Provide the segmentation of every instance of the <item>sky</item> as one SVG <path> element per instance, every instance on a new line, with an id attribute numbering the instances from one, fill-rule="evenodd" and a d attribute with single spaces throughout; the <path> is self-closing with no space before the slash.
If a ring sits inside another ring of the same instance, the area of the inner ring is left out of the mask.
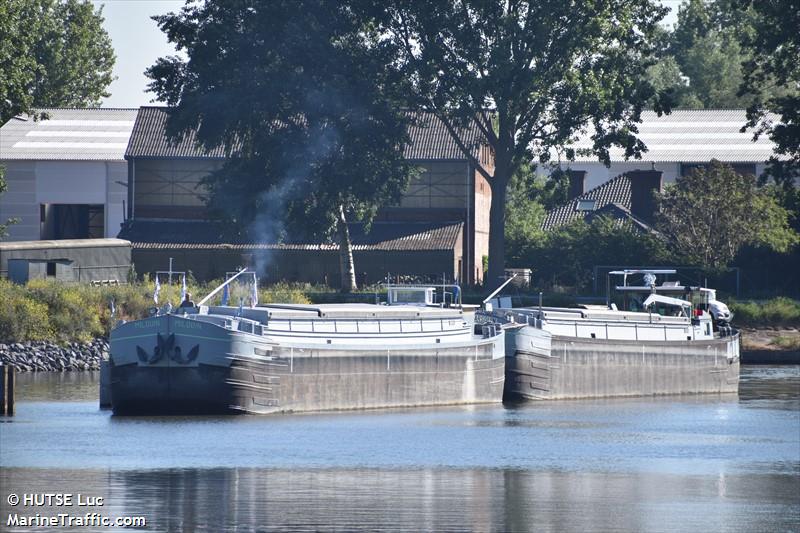
<path id="1" fill-rule="evenodd" d="M 116 55 L 114 70 L 115 79 L 109 87 L 110 97 L 103 100 L 103 107 L 113 107 L 134 108 L 144 105 L 150 105 L 154 95 L 145 92 L 148 81 L 143 72 L 160 57 L 175 54 L 175 50 L 150 16 L 179 10 L 184 4 L 183 0 L 92 0 L 96 7 L 103 6 L 104 26 L 112 41 Z"/>
<path id="2" fill-rule="evenodd" d="M 146 92 L 147 80 L 143 72 L 155 62 L 157 58 L 175 54 L 175 50 L 150 16 L 179 10 L 184 4 L 184 0 L 91 0 L 95 6 L 103 6 L 104 26 L 111 38 L 117 58 L 114 69 L 115 80 L 109 87 L 111 96 L 103 100 L 103 107 L 113 107 L 134 108 L 144 105 L 151 105 L 154 95 Z M 683 0 L 659 0 L 672 10 L 663 22 L 670 25 L 675 24 L 677 8 Z"/>

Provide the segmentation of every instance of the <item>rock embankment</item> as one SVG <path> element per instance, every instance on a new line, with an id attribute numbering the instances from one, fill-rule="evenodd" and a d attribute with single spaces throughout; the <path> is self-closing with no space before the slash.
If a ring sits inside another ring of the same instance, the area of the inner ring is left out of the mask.
<path id="1" fill-rule="evenodd" d="M 5 365 L 14 366 L 18 372 L 99 370 L 101 357 L 107 357 L 109 345 L 105 339 L 99 338 L 89 343 L 80 343 L 76 342 L 60 345 L 46 341 L 36 342 L 0 344 L 0 360 Z"/>

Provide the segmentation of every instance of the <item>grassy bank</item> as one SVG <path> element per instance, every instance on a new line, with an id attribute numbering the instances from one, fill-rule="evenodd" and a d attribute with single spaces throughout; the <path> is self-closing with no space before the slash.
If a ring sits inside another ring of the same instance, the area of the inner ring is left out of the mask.
<path id="1" fill-rule="evenodd" d="M 727 303 L 734 315 L 734 324 L 740 327 L 757 328 L 767 327 L 774 328 L 800 328 L 800 301 L 782 297 L 760 301 L 731 301 Z"/>
<path id="2" fill-rule="evenodd" d="M 154 282 L 148 281 L 132 285 L 110 286 L 68 285 L 52 281 L 36 280 L 22 286 L 0 279 L 0 343 L 45 340 L 59 342 L 88 341 L 94 338 L 107 335 L 111 322 L 110 302 L 114 301 L 117 319 L 131 320 L 146 317 L 150 308 L 155 305 L 153 300 Z M 306 293 L 325 293 L 321 288 L 308 285 L 277 284 L 259 289 L 259 302 L 311 303 Z M 161 284 L 159 298 L 160 306 L 170 301 L 175 307 L 180 301 L 180 286 Z M 220 283 L 211 282 L 206 284 L 188 283 L 188 289 L 196 302 Z M 233 286 L 230 301 L 232 305 L 244 298 L 245 305 L 249 304 L 250 289 L 246 286 Z M 221 294 L 215 297 L 210 304 L 220 304 Z"/>
<path id="3" fill-rule="evenodd" d="M 0 343 L 45 340 L 59 342 L 87 341 L 107 334 L 112 320 L 109 303 L 114 300 L 116 309 L 116 319 L 132 320 L 147 316 L 149 308 L 155 305 L 153 301 L 154 283 L 148 280 L 132 285 L 99 287 L 84 285 L 66 285 L 52 281 L 38 280 L 23 286 L 0 279 Z M 737 326 L 753 328 L 800 328 L 800 301 L 784 298 L 776 298 L 768 301 L 734 301 L 730 303 Z M 281 283 L 259 288 L 259 302 L 310 303 L 324 303 L 345 301 L 344 296 L 327 286 Z M 175 305 L 179 303 L 181 286 L 162 284 L 158 301 L 162 305 L 168 301 Z M 188 288 L 196 302 L 221 282 L 217 280 L 203 284 L 189 282 Z M 251 287 L 235 285 L 232 289 L 230 301 L 234 306 L 243 298 L 247 306 Z M 574 297 L 549 293 L 544 298 L 544 305 L 559 306 L 574 303 Z M 346 301 L 375 302 L 374 292 L 367 290 L 347 296 Z M 514 299 L 514 305 L 537 305 L 539 295 L 523 295 Z M 486 294 L 481 292 L 464 291 L 464 303 L 479 303 Z M 222 294 L 215 297 L 210 303 L 219 304 Z"/>

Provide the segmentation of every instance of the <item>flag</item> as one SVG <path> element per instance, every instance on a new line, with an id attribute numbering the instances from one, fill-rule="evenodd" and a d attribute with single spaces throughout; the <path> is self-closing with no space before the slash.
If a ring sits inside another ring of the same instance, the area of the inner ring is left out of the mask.
<path id="1" fill-rule="evenodd" d="M 186 276 L 184 272 L 182 279 L 181 294 L 180 299 L 182 303 L 185 300 L 187 292 Z"/>
<path id="2" fill-rule="evenodd" d="M 111 299 L 110 302 L 110 308 L 111 318 L 113 319 L 115 316 L 116 309 L 115 308 L 115 303 L 114 299 Z"/>
<path id="3" fill-rule="evenodd" d="M 240 303 L 237 316 L 242 316 L 243 312 L 243 306 L 244 298 L 242 297 L 240 297 Z"/>
<path id="4" fill-rule="evenodd" d="M 251 293 L 251 307 L 256 307 L 256 306 L 258 302 L 258 294 L 257 279 L 254 273 L 253 280 L 253 281 Z"/>
<path id="5" fill-rule="evenodd" d="M 155 282 L 155 286 L 153 295 L 153 299 L 155 304 L 158 304 L 159 295 L 160 291 L 160 285 L 158 276 L 156 273 Z"/>
<path id="6" fill-rule="evenodd" d="M 229 288 L 230 284 L 226 284 L 223 288 L 222 298 L 221 303 L 222 306 L 226 306 L 229 304 L 230 294 Z"/>

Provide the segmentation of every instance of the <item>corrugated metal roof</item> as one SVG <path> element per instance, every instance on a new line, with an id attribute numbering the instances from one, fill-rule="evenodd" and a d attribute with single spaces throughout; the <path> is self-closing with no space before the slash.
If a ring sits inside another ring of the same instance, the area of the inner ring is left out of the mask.
<path id="1" fill-rule="evenodd" d="M 404 154 L 407 159 L 414 160 L 433 160 L 440 159 L 463 160 L 467 159 L 449 133 L 443 122 L 430 113 L 420 112 L 411 114 L 414 121 L 408 132 L 411 141 Z M 478 158 L 478 152 L 482 144 L 485 144 L 483 135 L 474 123 L 470 122 L 466 128 L 460 130 L 460 138 L 464 140 L 465 145 L 471 149 L 474 156 Z"/>
<path id="2" fill-rule="evenodd" d="M 169 221 L 136 219 L 127 223 L 119 234 L 119 238 L 131 241 L 136 249 L 234 249 L 238 250 L 253 249 L 313 250 L 338 250 L 338 244 L 320 243 L 279 243 L 257 242 L 251 239 L 226 237 L 224 227 L 217 223 L 202 221 L 187 221 L 181 220 Z M 374 222 L 369 233 L 365 232 L 365 225 L 357 223 L 349 224 L 353 249 L 357 251 L 390 251 L 451 250 L 455 248 L 463 228 L 463 222 L 428 222 L 418 223 L 396 222 Z"/>
<path id="3" fill-rule="evenodd" d="M 583 218 L 585 219 L 602 214 L 618 219 L 629 218 L 640 226 L 644 223 L 635 218 L 630 212 L 631 204 L 631 179 L 627 174 L 622 174 L 579 196 L 563 205 L 548 212 L 542 225 L 543 230 L 548 231 Z M 583 211 L 578 209 L 579 201 L 595 200 L 593 210 Z"/>
<path id="4" fill-rule="evenodd" d="M 126 154 L 127 158 L 225 158 L 224 150 L 219 147 L 207 153 L 196 145 L 195 135 L 191 131 L 180 143 L 172 144 L 165 134 L 168 115 L 168 107 L 142 107 L 139 111 Z M 450 136 L 443 123 L 431 114 L 420 112 L 411 114 L 416 123 L 409 128 L 410 144 L 405 151 L 405 157 L 412 160 L 434 160 L 438 159 L 455 160 L 462 160 L 466 159 Z M 477 127 L 473 124 L 462 132 L 465 144 L 473 149 L 476 156 L 480 147 L 482 136 Z"/>
<path id="5" fill-rule="evenodd" d="M 96 239 L 72 239 L 50 240 L 24 241 L 0 242 L 0 252 L 16 251 L 21 250 L 50 249 L 67 249 L 86 248 L 109 247 L 130 247 L 131 243 L 125 240 L 114 238 L 100 238 Z"/>
<path id="6" fill-rule="evenodd" d="M 0 127 L 0 160 L 85 160 L 122 161 L 126 150 L 137 113 L 137 109 L 122 109 L 100 108 L 74 109 L 46 108 L 33 110 L 35 114 L 46 113 L 49 118 L 41 120 L 34 120 L 33 116 L 23 115 L 13 118 Z"/>
<path id="7" fill-rule="evenodd" d="M 224 149 L 220 147 L 207 152 L 197 145 L 196 137 L 193 131 L 188 132 L 180 142 L 174 144 L 166 135 L 166 125 L 169 109 L 165 107 L 142 106 L 139 110 L 126 154 L 126 158 L 142 157 L 147 158 L 205 158 L 220 159 L 225 157 Z"/>
<path id="8" fill-rule="evenodd" d="M 675 110 L 669 115 L 658 116 L 655 112 L 643 112 L 638 137 L 648 146 L 648 151 L 642 155 L 642 160 L 656 162 L 708 162 L 713 159 L 725 162 L 746 162 L 753 163 L 764 162 L 773 155 L 774 143 L 764 134 L 754 143 L 752 129 L 744 133 L 738 132 L 746 122 L 746 111 L 741 109 L 729 110 Z M 590 131 L 580 137 L 574 148 L 591 148 Z M 612 162 L 624 162 L 624 150 L 614 147 L 610 152 Z M 597 162 L 596 156 L 587 156 L 577 155 L 576 162 Z"/>

